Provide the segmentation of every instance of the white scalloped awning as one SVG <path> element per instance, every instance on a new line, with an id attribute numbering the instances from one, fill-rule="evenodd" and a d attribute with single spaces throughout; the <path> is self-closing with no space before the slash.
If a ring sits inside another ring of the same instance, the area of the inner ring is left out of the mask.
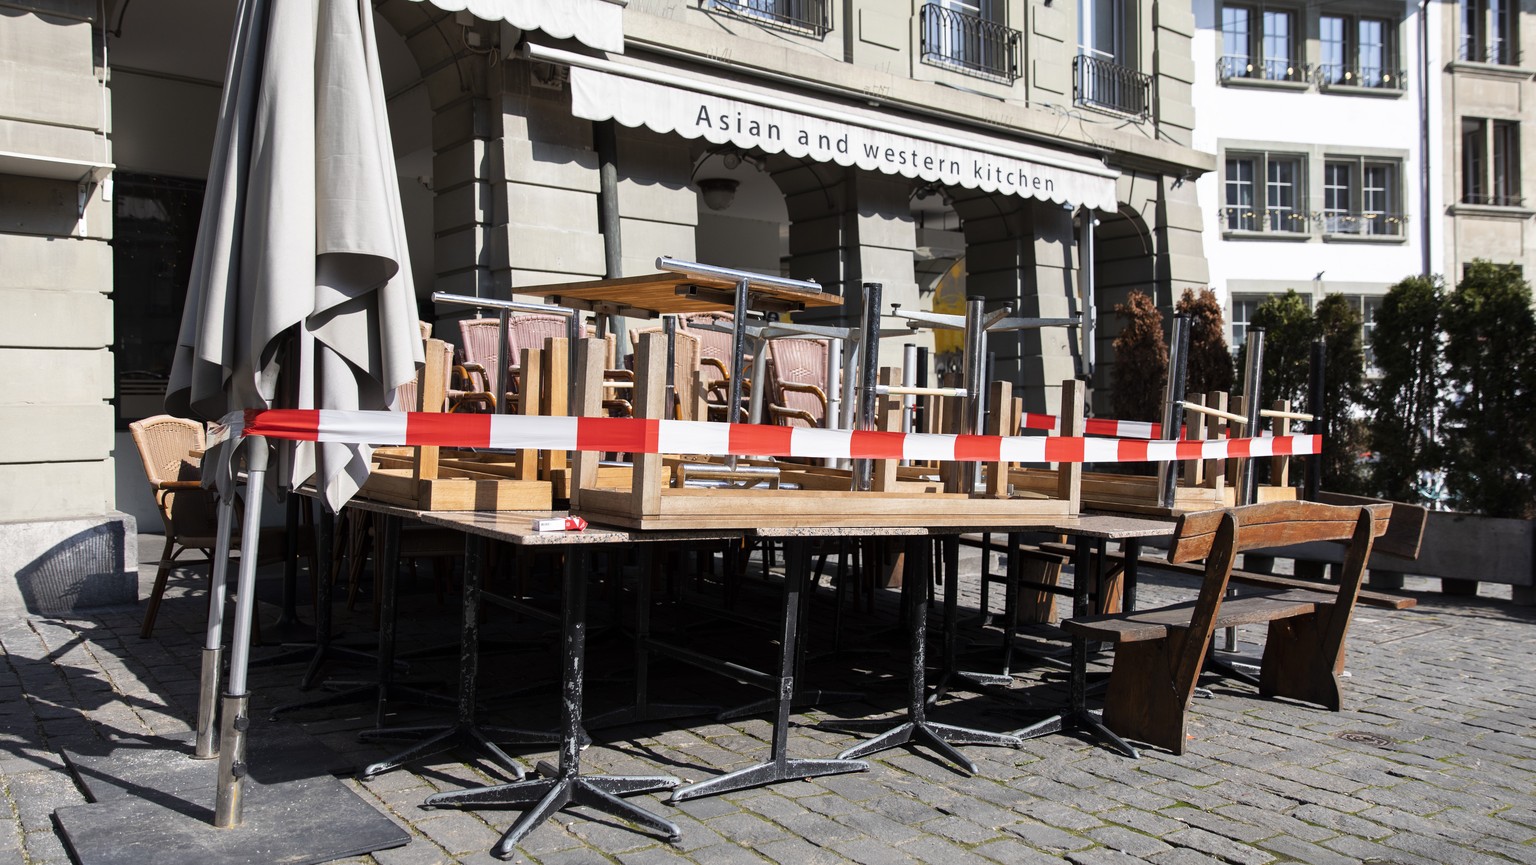
<path id="1" fill-rule="evenodd" d="M 891 116 L 877 110 L 759 86 L 696 76 L 663 66 L 633 60 L 607 61 L 531 45 L 531 57 L 571 64 L 572 114 L 590 120 L 612 120 L 627 126 L 750 148 L 939 183 L 1109 211 L 1117 210 L 1116 172 L 1094 157 L 925 121 Z"/>
<path id="2" fill-rule="evenodd" d="M 572 38 L 591 48 L 612 53 L 623 53 L 622 9 L 628 0 L 425 0 L 431 4 L 449 12 L 468 11 L 476 17 L 488 21 L 504 21 L 524 31 L 538 30 L 559 39 Z"/>

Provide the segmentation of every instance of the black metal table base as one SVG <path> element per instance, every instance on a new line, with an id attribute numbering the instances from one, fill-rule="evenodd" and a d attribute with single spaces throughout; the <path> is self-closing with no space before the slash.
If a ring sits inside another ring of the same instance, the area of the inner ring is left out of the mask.
<path id="1" fill-rule="evenodd" d="M 474 807 L 521 806 L 527 809 L 493 847 L 490 853 L 499 858 L 509 858 L 517 845 L 536 827 L 563 809 L 577 805 L 626 820 L 661 834 L 670 841 L 678 840 L 682 833 L 677 825 L 621 798 L 623 796 L 674 788 L 681 783 L 680 779 L 669 776 L 582 776 L 574 768 L 564 771 L 541 761 L 537 771 L 550 776 L 471 790 L 439 793 L 429 797 L 423 804 L 427 807 L 452 806 Z"/>
<path id="2" fill-rule="evenodd" d="M 520 781 L 525 775 L 519 762 L 503 751 L 498 742 L 519 744 L 548 743 L 554 740 L 551 733 L 505 728 L 458 724 L 450 726 L 387 728 L 364 731 L 358 735 L 362 741 L 409 741 L 419 739 L 414 745 L 386 759 L 367 765 L 359 774 L 363 781 L 437 754 L 448 752 L 472 753 L 493 763 Z"/>
<path id="3" fill-rule="evenodd" d="M 562 694 L 558 768 L 541 762 L 537 770 L 545 777 L 460 791 L 437 793 L 424 802 L 425 807 L 480 806 L 531 806 L 503 835 L 490 852 L 499 858 L 511 857 L 514 847 L 534 829 L 561 810 L 576 804 L 621 818 L 675 840 L 681 833 L 676 825 L 618 797 L 625 795 L 675 788 L 681 781 L 673 776 L 585 776 L 580 773 L 581 752 L 587 740 L 583 724 L 583 692 L 585 675 L 587 550 L 577 545 L 568 549 L 563 573 L 561 614 L 563 639 Z M 465 592 L 472 591 L 468 579 Z"/>
<path id="4" fill-rule="evenodd" d="M 849 748 L 839 754 L 839 758 L 848 759 L 866 756 L 896 747 L 928 747 L 969 774 L 977 773 L 977 765 L 956 749 L 953 744 L 982 744 L 1016 748 L 1023 743 L 1017 736 L 930 722 L 925 718 L 928 698 L 926 678 L 927 608 L 925 595 L 929 576 L 929 539 L 908 539 L 902 590 L 907 609 L 908 634 L 911 650 L 908 719 L 872 739 Z M 833 722 L 820 725 L 825 728 L 846 730 L 861 725 Z M 951 570 L 945 592 L 952 597 L 955 591 L 956 573 Z M 946 626 L 946 657 L 952 657 L 952 635 Z M 951 603 L 947 612 L 947 625 L 954 625 L 955 606 Z M 951 540 L 946 538 L 946 555 Z"/>
<path id="5" fill-rule="evenodd" d="M 782 632 L 779 647 L 778 685 L 770 756 L 767 761 L 679 788 L 672 793 L 671 801 L 675 802 L 781 782 L 842 773 L 869 770 L 868 762 L 849 759 L 790 759 L 787 753 L 789 718 L 796 693 L 795 683 L 800 652 L 799 623 L 803 609 L 802 598 L 810 563 L 809 546 L 803 538 L 791 538 L 785 543 L 786 571 L 783 587 Z"/>
<path id="6" fill-rule="evenodd" d="M 1097 716 L 1085 709 L 1076 709 L 1046 718 L 1029 726 L 1013 731 L 1013 735 L 1021 739 L 1028 739 L 1059 732 L 1081 731 L 1086 733 L 1130 758 L 1139 758 L 1139 751 L 1104 725 Z"/>
<path id="7" fill-rule="evenodd" d="M 1022 740 L 1059 732 L 1080 731 L 1133 759 L 1139 758 L 1139 751 L 1104 725 L 1102 721 L 1086 708 L 1087 686 L 1088 642 L 1078 635 L 1071 638 L 1071 662 L 1069 676 L 1069 698 L 1067 706 L 1059 713 L 1012 732 Z M 1088 538 L 1078 537 L 1074 557 L 1074 617 L 1088 616 L 1090 608 L 1090 559 Z M 1126 566 L 1127 603 L 1133 603 L 1136 574 L 1136 558 L 1139 554 L 1139 541 L 1132 540 L 1127 543 Z M 1102 542 L 1100 542 L 1100 561 L 1103 557 Z"/>

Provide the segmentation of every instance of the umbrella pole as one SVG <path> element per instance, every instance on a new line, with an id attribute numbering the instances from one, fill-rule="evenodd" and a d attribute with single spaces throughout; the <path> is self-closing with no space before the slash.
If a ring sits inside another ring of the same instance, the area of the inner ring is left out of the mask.
<path id="1" fill-rule="evenodd" d="M 223 616 L 226 593 L 228 564 L 231 556 L 231 533 L 234 527 L 234 491 L 230 489 L 218 494 L 216 547 L 213 560 L 205 641 L 202 653 L 201 676 L 194 750 L 194 759 L 211 759 L 218 756 L 218 742 L 214 735 L 222 651 Z M 234 460 L 235 443 L 228 443 L 223 449 L 226 461 Z M 220 466 L 220 477 L 233 477 L 233 471 Z"/>
<path id="2" fill-rule="evenodd" d="M 231 644 L 228 688 L 222 700 L 222 731 L 214 825 L 219 828 L 233 828 L 242 823 L 242 788 L 247 769 L 245 758 L 245 735 L 249 725 L 247 679 L 252 618 L 254 613 L 255 573 L 257 562 L 265 472 L 268 460 L 267 440 L 260 436 L 249 436 L 246 440 L 248 444 L 246 497 L 247 507 L 243 529 L 234 625 Z"/>

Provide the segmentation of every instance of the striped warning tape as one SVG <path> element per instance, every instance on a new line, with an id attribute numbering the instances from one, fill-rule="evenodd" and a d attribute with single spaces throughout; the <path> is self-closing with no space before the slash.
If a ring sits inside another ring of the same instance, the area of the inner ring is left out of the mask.
<path id="1" fill-rule="evenodd" d="M 1165 441 L 1051 436 L 975 436 L 816 429 L 780 426 L 624 418 L 523 416 L 519 415 L 310 410 L 265 410 L 231 414 L 210 440 L 250 434 L 292 440 L 381 445 L 432 446 L 505 450 L 534 449 L 717 456 L 729 455 L 853 459 L 890 459 L 982 462 L 1069 463 L 1151 462 L 1314 454 L 1320 452 L 1321 436 L 1298 435 L 1251 439 Z"/>
<path id="2" fill-rule="evenodd" d="M 1161 437 L 1161 423 L 1129 421 L 1106 418 L 1088 418 L 1084 420 L 1086 434 L 1118 438 L 1155 439 Z M 1023 429 L 1053 432 L 1060 432 L 1060 420 L 1058 416 L 1046 414 L 1026 413 L 1020 423 Z"/>

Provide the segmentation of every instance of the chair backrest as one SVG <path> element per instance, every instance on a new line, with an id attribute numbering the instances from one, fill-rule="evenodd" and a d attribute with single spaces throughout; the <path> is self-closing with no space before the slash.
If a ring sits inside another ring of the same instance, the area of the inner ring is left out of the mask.
<path id="1" fill-rule="evenodd" d="M 191 451 L 205 448 L 205 432 L 202 424 L 192 420 L 165 415 L 158 415 L 130 423 L 130 430 L 150 484 L 156 487 L 163 482 L 201 479 L 199 466 L 189 458 Z"/>
<path id="2" fill-rule="evenodd" d="M 701 363 L 704 359 L 718 360 L 724 369 L 730 370 L 732 360 L 732 333 L 701 329 L 693 329 L 689 331 L 699 339 Z M 682 316 L 679 321 L 686 328 L 694 328 L 698 325 L 707 324 L 730 328 L 734 322 L 734 316 L 728 313 L 697 313 Z M 713 365 L 705 365 L 701 367 L 705 386 L 724 379 L 725 375 L 720 372 L 720 368 Z"/>
<path id="3" fill-rule="evenodd" d="M 461 320 L 459 324 L 461 337 L 461 348 L 466 362 L 477 364 L 486 370 L 487 381 L 475 383 L 480 389 L 493 394 L 498 394 L 500 372 L 497 368 L 496 360 L 499 347 L 498 318 L 481 318 Z"/>
<path id="4" fill-rule="evenodd" d="M 828 382 L 827 356 L 828 340 L 797 338 L 771 339 L 767 345 L 771 394 L 776 404 L 794 410 L 805 411 L 815 419 L 815 427 L 824 426 L 825 406 L 815 394 L 785 388 L 785 384 L 811 385 L 825 392 Z M 805 420 L 795 418 L 788 422 L 793 425 L 806 425 Z"/>
<path id="5" fill-rule="evenodd" d="M 415 378 L 396 388 L 396 399 L 392 408 L 396 411 L 410 412 L 420 410 L 418 405 L 421 379 L 430 365 L 424 365 Z M 447 343 L 439 340 L 427 339 L 425 345 L 426 351 L 436 350 L 441 356 L 443 405 L 436 411 L 447 411 L 447 395 L 450 388 L 453 369 L 452 360 L 453 347 Z"/>
<path id="6" fill-rule="evenodd" d="M 679 328 L 674 333 L 673 380 L 679 419 L 704 419 L 693 417 L 694 384 L 695 374 L 700 372 L 700 339 L 698 334 Z M 630 329 L 631 344 L 635 351 L 630 357 L 631 362 L 637 356 L 641 341 L 646 334 L 663 332 L 662 328 Z"/>
<path id="7" fill-rule="evenodd" d="M 540 350 L 544 348 L 545 340 L 549 338 L 563 338 L 567 336 L 566 318 L 555 315 L 528 313 L 509 316 L 509 346 L 511 355 L 510 366 L 517 368 L 520 363 L 522 349 Z"/>

